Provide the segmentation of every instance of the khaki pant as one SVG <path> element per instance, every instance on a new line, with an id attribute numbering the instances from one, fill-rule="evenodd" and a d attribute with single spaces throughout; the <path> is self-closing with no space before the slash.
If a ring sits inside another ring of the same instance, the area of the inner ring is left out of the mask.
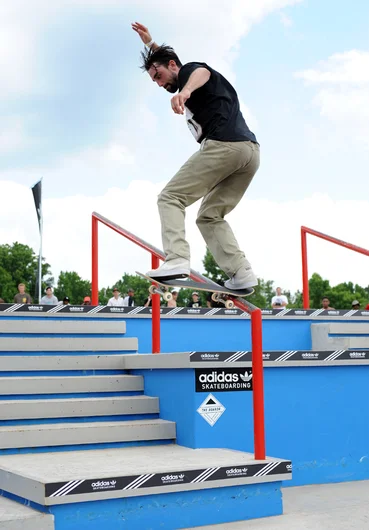
<path id="1" fill-rule="evenodd" d="M 185 208 L 191 205 L 203 197 L 196 222 L 211 253 L 220 268 L 230 277 L 240 268 L 250 266 L 244 254 L 240 249 L 231 228 L 224 218 L 229 213 L 233 210 L 242 198 L 259 166 L 260 160 L 259 145 L 249 141 L 241 142 L 223 142 L 206 139 L 202 144 L 200 150 L 191 156 L 161 192 L 158 198 L 158 206 L 161 220 L 163 247 L 167 260 L 179 258 L 190 260 L 190 249 L 185 237 Z"/>

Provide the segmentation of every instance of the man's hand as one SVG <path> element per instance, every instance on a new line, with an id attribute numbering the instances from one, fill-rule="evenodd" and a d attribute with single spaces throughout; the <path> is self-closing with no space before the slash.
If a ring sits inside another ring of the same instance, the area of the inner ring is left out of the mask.
<path id="1" fill-rule="evenodd" d="M 184 114 L 185 110 L 185 102 L 191 97 L 191 93 L 188 89 L 184 88 L 180 93 L 174 96 L 171 100 L 171 104 L 173 111 L 177 114 Z"/>
<path id="2" fill-rule="evenodd" d="M 132 24 L 132 29 L 139 35 L 141 39 L 144 44 L 151 42 L 152 38 L 148 29 L 148 28 L 141 24 L 137 22 L 133 23 Z"/>

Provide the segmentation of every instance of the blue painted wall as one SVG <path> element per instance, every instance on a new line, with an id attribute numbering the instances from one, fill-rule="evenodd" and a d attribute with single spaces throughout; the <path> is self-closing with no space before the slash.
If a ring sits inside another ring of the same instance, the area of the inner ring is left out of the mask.
<path id="1" fill-rule="evenodd" d="M 316 367 L 265 368 L 265 395 L 266 447 L 268 456 L 289 459 L 293 461 L 293 480 L 285 482 L 287 486 L 369 479 L 369 366 Z M 145 376 L 145 394 L 160 396 L 160 416 L 177 422 L 177 443 L 194 448 L 221 447 L 253 452 L 253 417 L 251 392 L 213 392 L 214 396 L 222 403 L 226 410 L 214 426 L 210 426 L 196 411 L 208 393 L 196 393 L 194 369 L 182 370 L 142 370 L 133 372 Z"/>
<path id="2" fill-rule="evenodd" d="M 174 318 L 161 320 L 161 352 L 165 353 L 172 352 L 195 351 L 226 351 L 251 350 L 251 345 L 250 319 L 245 318 L 236 319 L 226 318 L 211 319 L 199 317 L 193 318 Z M 267 350 L 298 350 L 311 349 L 311 337 L 310 326 L 312 322 L 317 323 L 324 321 L 303 319 L 287 320 L 279 319 L 263 319 L 263 347 Z M 139 353 L 147 353 L 152 351 L 151 326 L 151 318 L 126 318 L 127 328 L 126 337 L 138 337 Z"/>
<path id="3" fill-rule="evenodd" d="M 50 507 L 49 511 L 54 514 L 57 523 L 56 530 L 169 530 L 244 520 L 282 514 L 282 496 L 280 488 L 281 482 L 269 483 L 192 491 L 137 497 L 70 504 Z"/>

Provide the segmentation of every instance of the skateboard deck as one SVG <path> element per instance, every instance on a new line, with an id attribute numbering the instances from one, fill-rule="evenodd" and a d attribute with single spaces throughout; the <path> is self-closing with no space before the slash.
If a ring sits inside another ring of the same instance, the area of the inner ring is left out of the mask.
<path id="1" fill-rule="evenodd" d="M 249 296 L 254 293 L 254 289 L 250 288 L 241 290 L 230 290 L 221 286 L 217 286 L 212 283 L 204 283 L 198 282 L 188 279 L 175 279 L 165 280 L 158 278 L 152 278 L 140 272 L 136 271 L 137 274 L 151 282 L 153 282 L 164 288 L 164 292 L 169 292 L 169 289 L 174 287 L 191 289 L 195 291 L 200 291 L 211 292 L 220 295 L 226 295 L 235 298 Z M 151 288 L 150 288 L 151 295 L 155 291 Z"/>

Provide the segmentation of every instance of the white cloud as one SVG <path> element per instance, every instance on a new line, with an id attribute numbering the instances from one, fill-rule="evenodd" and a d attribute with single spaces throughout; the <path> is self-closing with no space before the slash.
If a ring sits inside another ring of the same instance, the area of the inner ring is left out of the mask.
<path id="1" fill-rule="evenodd" d="M 14 116 L 2 119 L 0 123 L 0 154 L 13 152 L 23 147 L 27 144 L 29 145 L 27 135 L 25 129 L 24 119 L 20 116 Z"/>
<path id="2" fill-rule="evenodd" d="M 288 16 L 285 13 L 281 12 L 280 15 L 280 20 L 283 26 L 286 27 L 291 27 L 293 24 L 293 20 Z"/>
<path id="3" fill-rule="evenodd" d="M 351 50 L 346 52 L 333 54 L 325 61 L 320 61 L 316 69 L 308 69 L 296 73 L 296 76 L 303 79 L 309 83 L 316 84 L 352 85 L 361 84 L 369 84 L 369 52 L 358 50 Z"/>
<path id="4" fill-rule="evenodd" d="M 342 53 L 338 53 L 331 56 L 325 61 L 321 61 L 315 69 L 308 69 L 295 73 L 296 77 L 304 80 L 308 86 L 317 87 L 317 92 L 313 98 L 313 105 L 318 108 L 321 116 L 338 126 L 344 128 L 344 137 L 358 142 L 359 146 L 369 148 L 369 129 L 368 125 L 369 111 L 369 51 L 352 50 Z M 342 130 L 337 129 L 331 133 L 336 140 L 343 137 Z"/>
<path id="5" fill-rule="evenodd" d="M 304 225 L 369 249 L 369 240 L 366 223 L 362 222 L 369 207 L 369 201 L 334 201 L 325 195 L 315 195 L 302 200 L 293 202 L 280 202 L 269 200 L 251 200 L 245 197 L 228 219 L 239 241 L 260 277 L 274 280 L 284 288 L 294 291 L 301 288 L 300 226 Z M 161 249 L 160 226 L 156 203 L 156 197 L 165 183 L 155 184 L 148 181 L 132 181 L 126 189 L 111 188 L 99 197 L 83 195 L 44 200 L 44 254 L 51 266 L 56 278 L 60 270 L 75 270 L 86 279 L 91 278 L 91 212 L 96 211 Z M 38 249 L 38 225 L 30 188 L 7 181 L 0 181 L 0 195 L 3 199 L 0 214 L 0 240 L 4 243 L 12 243 L 17 240 Z M 368 285 L 368 258 L 312 237 L 308 235 L 309 273 L 318 272 L 334 284 L 345 281 L 351 281 L 364 286 Z M 150 256 L 146 252 L 100 224 L 99 233 L 100 258 L 99 262 L 100 286 L 111 285 L 126 272 L 133 273 L 137 270 L 144 272 L 150 268 Z M 195 223 L 196 214 L 199 203 L 188 209 L 186 227 L 192 253 L 192 267 L 203 272 L 202 260 L 205 252 L 205 245 Z"/>

